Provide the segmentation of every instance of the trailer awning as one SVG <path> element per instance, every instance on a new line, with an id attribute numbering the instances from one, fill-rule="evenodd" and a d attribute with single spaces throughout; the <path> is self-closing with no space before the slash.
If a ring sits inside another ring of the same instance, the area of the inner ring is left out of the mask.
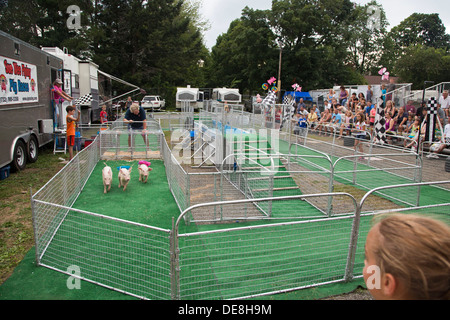
<path id="1" fill-rule="evenodd" d="M 117 81 L 121 83 L 135 88 L 139 88 L 140 89 L 139 87 L 123 80 L 112 75 L 106 73 L 100 70 L 98 70 L 98 74 L 99 73 L 113 80 Z"/>
<path id="2" fill-rule="evenodd" d="M 100 70 L 98 70 L 98 73 L 113 80 L 129 86 L 133 87 L 134 89 L 130 91 L 120 95 L 112 98 L 112 99 L 105 101 L 102 103 L 107 103 L 117 99 L 124 96 L 128 95 L 135 91 L 140 90 L 142 94 L 146 94 L 145 90 L 144 90 L 137 86 L 123 80 L 114 76 L 104 72 Z"/>

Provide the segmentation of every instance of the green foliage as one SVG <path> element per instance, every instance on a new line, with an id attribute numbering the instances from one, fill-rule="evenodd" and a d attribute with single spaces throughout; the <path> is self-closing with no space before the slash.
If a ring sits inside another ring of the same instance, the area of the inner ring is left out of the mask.
<path id="1" fill-rule="evenodd" d="M 364 5 L 358 5 L 349 0 L 273 0 L 271 10 L 256 10 L 245 7 L 240 18 L 232 21 L 227 32 L 218 36 L 216 43 L 211 52 L 204 46 L 202 33 L 209 28 L 209 22 L 203 20 L 199 13 L 202 0 L 183 1 L 179 0 L 146 1 L 141 0 L 8 0 L 8 6 L 0 11 L 0 25 L 2 30 L 36 46 L 51 46 L 66 47 L 71 54 L 83 59 L 90 59 L 100 66 L 101 70 L 144 88 L 149 93 L 164 95 L 169 108 L 174 101 L 176 87 L 190 85 L 197 87 L 237 87 L 243 92 L 255 93 L 262 92 L 261 85 L 272 76 L 278 78 L 279 64 L 281 54 L 281 84 L 283 90 L 290 90 L 293 83 L 298 83 L 306 90 L 330 87 L 334 85 L 364 83 L 363 75 L 376 74 L 381 66 L 386 66 L 393 76 L 399 74 L 404 81 L 421 82 L 423 77 L 436 82 L 449 80 L 443 76 L 449 59 L 446 53 L 450 48 L 450 39 L 438 14 L 415 13 L 387 32 L 387 21 L 383 7 L 374 0 Z M 81 30 L 69 30 L 65 24 L 69 16 L 66 11 L 69 5 L 78 5 L 81 10 Z M 120 94 L 130 89 L 114 83 L 114 90 Z M 201 58 L 204 62 L 204 67 L 199 69 L 198 62 Z M 375 27 L 372 23 L 374 15 L 378 19 Z M 415 69 L 424 71 L 415 73 Z M 443 49 L 438 51 L 429 48 Z"/>
<path id="2" fill-rule="evenodd" d="M 282 89 L 289 90 L 292 84 L 297 83 L 301 84 L 305 90 L 331 86 L 335 84 L 348 83 L 358 78 L 358 83 L 364 80 L 356 75 L 355 71 L 348 67 L 347 43 L 350 38 L 348 30 L 342 26 L 349 25 L 349 15 L 352 11 L 352 3 L 348 0 L 332 1 L 324 0 L 320 1 L 306 0 L 274 0 L 272 4 L 272 10 L 254 10 L 245 8 L 240 19 L 232 22 L 227 33 L 220 36 L 212 50 L 212 57 L 215 73 L 214 83 L 220 85 L 224 83 L 229 84 L 234 79 L 243 79 L 239 84 L 240 91 L 261 92 L 261 84 L 272 76 L 277 77 L 279 60 L 281 49 L 281 77 Z"/>
<path id="3" fill-rule="evenodd" d="M 100 66 L 101 70 L 146 89 L 155 88 L 166 88 L 175 86 L 186 85 L 186 73 L 190 74 L 190 80 L 200 83 L 205 76 L 198 71 L 197 60 L 204 59 L 208 52 L 202 41 L 202 35 L 200 31 L 206 28 L 205 24 L 197 20 L 198 4 L 185 5 L 183 1 L 175 0 L 154 1 L 134 0 L 104 0 L 100 1 L 80 0 L 34 0 L 28 1 L 10 0 L 7 7 L 0 12 L 0 22 L 3 30 L 36 46 L 66 47 L 71 54 L 83 59 L 88 58 Z M 81 10 L 81 29 L 77 30 L 68 29 L 66 23 L 69 16 L 66 11 L 70 5 L 77 5 Z M 119 86 L 114 88 L 119 92 L 130 89 Z"/>
<path id="4" fill-rule="evenodd" d="M 402 79 L 411 79 L 415 77 L 405 75 L 407 70 L 404 70 L 405 59 L 411 56 L 413 51 L 417 53 L 421 50 L 427 48 L 439 48 L 445 51 L 450 50 L 450 35 L 445 32 L 446 30 L 438 14 L 430 14 L 414 13 L 404 20 L 398 25 L 392 28 L 390 32 L 385 36 L 383 46 L 382 55 L 380 59 L 380 65 L 387 67 L 390 71 L 398 72 Z M 415 55 L 415 62 L 427 69 L 432 69 L 432 61 L 422 60 L 418 60 L 420 57 L 428 59 L 424 54 Z M 423 81 L 414 85 L 418 87 L 423 87 Z M 437 84 L 438 78 L 429 78 L 425 80 L 434 80 Z M 415 47 L 422 48 L 416 51 Z"/>
<path id="5" fill-rule="evenodd" d="M 443 49 L 418 45 L 407 48 L 405 54 L 397 61 L 395 70 L 403 82 L 409 83 L 413 83 L 413 89 L 422 89 L 424 81 L 432 80 L 436 83 L 444 82 L 449 80 L 450 68 L 450 54 Z"/>
<path id="6" fill-rule="evenodd" d="M 413 14 L 401 22 L 399 25 L 392 28 L 390 35 L 395 41 L 399 48 L 405 48 L 416 45 L 424 45 L 430 47 L 448 49 L 450 44 L 450 35 L 445 33 L 446 29 L 437 13 L 431 14 L 413 13 Z"/>

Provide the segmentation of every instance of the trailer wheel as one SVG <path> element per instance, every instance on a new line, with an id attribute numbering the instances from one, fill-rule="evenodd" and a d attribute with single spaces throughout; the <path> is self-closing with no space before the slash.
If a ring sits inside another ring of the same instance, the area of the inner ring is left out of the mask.
<path id="1" fill-rule="evenodd" d="M 28 145 L 27 160 L 29 163 L 33 163 L 37 161 L 38 157 L 38 154 L 39 150 L 37 138 L 33 135 L 30 138 Z"/>
<path id="2" fill-rule="evenodd" d="M 20 171 L 24 169 L 25 169 L 26 165 L 27 157 L 27 149 L 25 144 L 22 140 L 18 140 L 14 148 L 13 160 L 12 164 L 15 171 Z"/>

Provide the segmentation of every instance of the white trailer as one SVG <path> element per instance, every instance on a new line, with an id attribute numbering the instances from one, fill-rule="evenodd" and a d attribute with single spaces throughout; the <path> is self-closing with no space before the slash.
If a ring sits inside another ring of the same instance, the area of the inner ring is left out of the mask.
<path id="1" fill-rule="evenodd" d="M 186 108 L 186 105 L 188 105 L 194 109 L 203 109 L 204 93 L 197 88 L 193 88 L 189 85 L 186 87 L 181 87 L 177 88 L 176 99 L 176 108 L 181 109 Z"/>
<path id="2" fill-rule="evenodd" d="M 242 99 L 242 97 L 240 93 L 239 94 L 239 89 L 232 88 L 228 88 L 222 87 L 224 88 L 215 88 L 213 89 L 212 100 L 216 100 L 221 102 L 234 103 L 241 103 Z"/>

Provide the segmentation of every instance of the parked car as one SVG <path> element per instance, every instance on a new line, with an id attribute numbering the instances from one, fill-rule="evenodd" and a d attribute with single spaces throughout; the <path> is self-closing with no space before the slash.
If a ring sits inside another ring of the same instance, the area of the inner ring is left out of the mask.
<path id="1" fill-rule="evenodd" d="M 149 109 L 150 110 L 160 110 L 165 107 L 165 100 L 160 97 L 161 96 L 155 95 L 146 95 L 148 96 L 144 96 L 141 102 L 141 107 L 145 110 Z"/>

